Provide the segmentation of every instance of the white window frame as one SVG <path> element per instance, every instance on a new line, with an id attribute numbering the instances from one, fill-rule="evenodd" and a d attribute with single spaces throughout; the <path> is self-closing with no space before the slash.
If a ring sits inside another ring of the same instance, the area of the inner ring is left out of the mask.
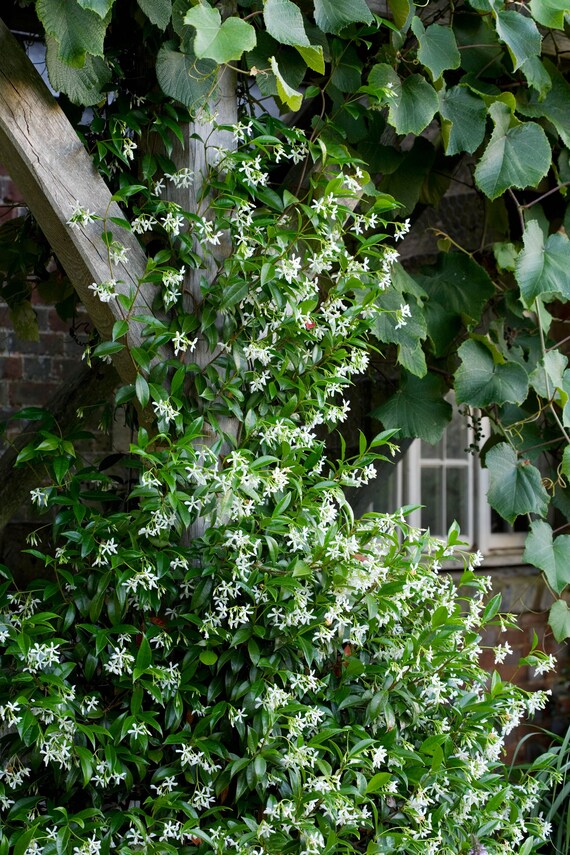
<path id="1" fill-rule="evenodd" d="M 521 564 L 526 534 L 522 532 L 491 533 L 492 510 L 486 497 L 489 486 L 489 473 L 486 468 L 482 468 L 476 454 L 467 454 L 461 458 L 437 457 L 435 451 L 432 458 L 422 452 L 422 441 L 415 438 L 397 465 L 394 474 L 396 480 L 393 488 L 396 507 L 409 506 L 417 506 L 406 518 L 415 527 L 422 527 L 422 506 L 428 504 L 429 496 L 422 499 L 421 492 L 422 470 L 431 466 L 465 467 L 467 471 L 468 511 L 467 528 L 462 533 L 470 548 L 481 551 L 485 558 L 486 566 L 513 564 Z M 490 434 L 489 420 L 483 419 L 482 445 Z M 471 445 L 474 439 L 473 429 L 468 427 L 468 440 Z M 436 535 L 445 535 L 445 532 L 435 532 Z M 445 431 L 442 437 L 445 443 Z"/>

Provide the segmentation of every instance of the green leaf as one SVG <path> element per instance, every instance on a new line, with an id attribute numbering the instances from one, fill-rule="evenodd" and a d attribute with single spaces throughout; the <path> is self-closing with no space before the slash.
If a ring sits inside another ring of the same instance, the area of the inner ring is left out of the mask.
<path id="1" fill-rule="evenodd" d="M 564 381 L 563 377 L 568 361 L 567 357 L 558 350 L 555 349 L 547 352 L 536 367 L 529 376 L 529 382 L 538 395 L 546 399 L 550 399 L 556 389 L 560 389 L 563 385 Z"/>
<path id="2" fill-rule="evenodd" d="M 496 31 L 499 38 L 506 44 L 512 59 L 515 72 L 530 57 L 539 56 L 541 49 L 541 36 L 535 23 L 532 19 L 516 11 L 506 10 L 501 10 L 496 13 Z"/>
<path id="3" fill-rule="evenodd" d="M 292 88 L 285 80 L 281 74 L 275 57 L 270 57 L 270 65 L 276 79 L 278 96 L 280 100 L 292 110 L 296 111 L 300 109 L 303 99 L 302 93 Z"/>
<path id="4" fill-rule="evenodd" d="M 143 11 L 150 21 L 160 29 L 164 31 L 170 22 L 172 13 L 172 0 L 137 0 L 139 7 Z"/>
<path id="5" fill-rule="evenodd" d="M 495 295 L 495 287 L 486 271 L 465 253 L 453 252 L 440 254 L 437 263 L 415 275 L 416 280 L 430 297 L 425 304 L 425 310 L 428 335 L 432 342 L 435 356 L 443 356 L 453 344 L 462 326 L 473 327 L 480 321 L 483 310 L 487 303 Z"/>
<path id="6" fill-rule="evenodd" d="M 570 636 L 570 610 L 566 602 L 562 600 L 557 600 L 552 606 L 550 610 L 548 621 L 557 642 L 561 643 Z"/>
<path id="7" fill-rule="evenodd" d="M 149 386 L 147 381 L 142 374 L 137 374 L 135 385 L 135 390 L 137 399 L 140 403 L 143 408 L 148 404 L 149 400 L 150 394 Z"/>
<path id="8" fill-rule="evenodd" d="M 206 101 L 208 97 L 215 87 L 216 79 L 215 73 L 216 67 L 215 63 L 203 60 L 198 63 L 195 57 L 187 53 L 182 53 L 175 49 L 173 42 L 165 42 L 157 53 L 156 70 L 158 82 L 163 92 L 168 96 L 177 100 L 191 109 L 195 109 Z"/>
<path id="9" fill-rule="evenodd" d="M 75 67 L 82 67 L 85 61 L 86 54 L 103 57 L 104 53 L 103 44 L 106 31 L 106 21 L 93 11 L 81 8 L 77 3 L 66 0 L 38 0 L 36 8 L 37 14 L 45 29 L 47 34 L 53 36 L 58 44 L 58 56 L 64 62 Z"/>
<path id="10" fill-rule="evenodd" d="M 396 72 L 388 64 L 379 64 L 373 67 L 369 76 L 369 84 L 374 87 L 385 88 L 392 91 L 393 95 L 389 101 L 389 112 L 388 119 L 399 134 L 420 134 L 429 124 L 438 108 L 438 101 L 437 94 L 432 86 L 420 75 L 414 74 L 401 81 Z"/>
<path id="11" fill-rule="evenodd" d="M 549 497 L 543 485 L 539 470 L 523 458 L 518 459 L 516 453 L 507 443 L 501 442 L 489 450 L 486 455 L 485 464 L 488 470 L 490 483 L 487 497 L 490 505 L 511 525 L 520 514 L 532 513 L 545 517 L 548 507 Z"/>
<path id="12" fill-rule="evenodd" d="M 218 655 L 212 650 L 204 650 L 199 654 L 199 658 L 202 663 L 209 666 L 214 665 L 218 659 Z"/>
<path id="13" fill-rule="evenodd" d="M 492 404 L 519 403 L 526 399 L 528 392 L 528 377 L 523 367 L 516 362 L 507 362 L 503 364 L 496 364 L 490 351 L 480 341 L 468 340 L 462 344 L 458 351 L 461 363 L 455 374 L 455 390 L 458 403 L 467 403 L 471 406 L 483 408 Z"/>
<path id="14" fill-rule="evenodd" d="M 310 47 L 310 42 L 306 34 L 302 15 L 298 6 L 290 0 L 266 0 L 263 10 L 263 16 L 267 32 L 279 43 L 289 45 Z"/>
<path id="15" fill-rule="evenodd" d="M 103 100 L 105 87 L 110 83 L 112 76 L 110 69 L 104 59 L 96 56 L 86 55 L 83 67 L 79 68 L 71 66 L 60 59 L 58 52 L 58 45 L 54 38 L 46 35 L 46 62 L 49 79 L 54 90 L 65 93 L 71 102 L 84 106 L 91 106 Z"/>
<path id="16" fill-rule="evenodd" d="M 423 377 L 427 371 L 425 360 L 420 341 L 426 338 L 427 330 L 423 310 L 414 299 L 408 299 L 408 295 L 393 289 L 388 289 L 379 300 L 379 307 L 385 310 L 374 322 L 374 332 L 380 341 L 395 344 L 399 346 L 398 360 L 409 371 L 417 376 Z M 401 308 L 405 305 L 409 308 L 411 316 L 407 318 L 401 318 Z"/>
<path id="17" fill-rule="evenodd" d="M 534 56 L 527 59 L 520 68 L 525 76 L 528 84 L 536 90 L 539 100 L 543 100 L 552 88 L 552 81 L 550 76 L 542 61 L 537 57 Z"/>
<path id="18" fill-rule="evenodd" d="M 294 46 L 305 62 L 308 67 L 320 74 L 324 74 L 325 70 L 325 64 L 323 52 L 323 48 L 319 45 L 315 46 L 313 45 L 307 47 L 298 45 Z"/>
<path id="19" fill-rule="evenodd" d="M 534 520 L 531 526 L 531 530 L 526 539 L 523 560 L 537 567 L 544 572 L 549 585 L 559 595 L 570 582 L 570 536 L 565 534 L 554 539 L 550 525 L 543 520 Z"/>
<path id="20" fill-rule="evenodd" d="M 84 9 L 91 10 L 103 18 L 109 13 L 116 0 L 77 0 L 79 6 Z"/>
<path id="21" fill-rule="evenodd" d="M 570 111 L 568 107 L 570 100 L 570 86 L 564 77 L 550 61 L 546 59 L 542 63 L 550 78 L 551 88 L 543 99 L 539 93 L 533 93 L 527 103 L 519 104 L 519 111 L 528 117 L 545 118 L 552 123 L 566 147 L 570 149 Z"/>
<path id="22" fill-rule="evenodd" d="M 374 775 L 370 780 L 367 785 L 366 790 L 366 794 L 371 793 L 377 792 L 383 788 L 389 782 L 392 777 L 391 773 L 385 772 L 379 772 Z"/>
<path id="23" fill-rule="evenodd" d="M 523 239 L 523 247 L 517 259 L 515 270 L 515 276 L 520 288 L 522 302 L 527 308 L 531 307 L 537 297 L 541 296 L 547 301 L 558 297 L 565 300 L 570 299 L 570 281 L 568 274 L 570 267 L 570 240 L 565 234 L 559 233 L 551 235 L 545 240 L 539 224 L 536 220 L 531 220 L 526 224 Z"/>
<path id="24" fill-rule="evenodd" d="M 548 28 L 563 29 L 564 25 L 564 15 L 570 13 L 570 2 L 567 0 L 530 0 L 530 8 L 533 18 L 540 24 Z"/>
<path id="25" fill-rule="evenodd" d="M 561 472 L 567 479 L 570 478 L 570 444 L 564 448 L 562 461 L 561 466 Z"/>
<path id="26" fill-rule="evenodd" d="M 446 69 L 457 69 L 460 64 L 460 55 L 453 31 L 450 27 L 434 24 L 425 28 L 420 18 L 416 16 L 411 23 L 411 28 L 419 43 L 417 56 L 419 60 L 429 71 L 434 81 L 438 80 Z"/>
<path id="27" fill-rule="evenodd" d="M 465 86 L 456 86 L 439 93 L 439 113 L 444 120 L 442 124 L 442 133 L 447 155 L 453 155 L 464 151 L 472 154 L 482 142 L 485 134 L 487 111 L 485 104 L 479 96 L 471 92 Z"/>
<path id="28" fill-rule="evenodd" d="M 153 660 L 152 651 L 148 639 L 143 634 L 137 655 L 133 675 L 134 680 L 138 679 L 148 668 L 151 664 Z"/>
<path id="29" fill-rule="evenodd" d="M 315 23 L 324 32 L 337 33 L 349 24 L 363 22 L 369 24 L 373 22 L 374 18 L 365 0 L 315 0 L 314 7 Z"/>
<path id="30" fill-rule="evenodd" d="M 401 437 L 419 437 L 430 443 L 438 442 L 452 417 L 452 406 L 443 398 L 447 390 L 441 378 L 429 373 L 421 379 L 402 371 L 403 375 L 398 391 L 383 404 L 371 412 L 371 416 L 381 420 L 386 429 L 397 428 Z"/>
<path id="31" fill-rule="evenodd" d="M 242 57 L 244 52 L 252 50 L 257 43 L 256 32 L 252 25 L 242 19 L 232 16 L 222 22 L 221 15 L 217 9 L 200 4 L 190 9 L 183 20 L 185 24 L 192 26 L 197 30 L 194 42 L 194 50 L 197 57 L 210 59 L 220 64 L 238 60 Z"/>
<path id="32" fill-rule="evenodd" d="M 507 105 L 501 102 L 494 102 L 489 110 L 495 125 L 490 141 L 475 171 L 475 180 L 477 185 L 489 198 L 494 199 L 501 195 L 510 187 L 523 188 L 536 186 L 549 170 L 551 159 L 551 149 L 543 129 L 535 123 L 529 122 L 522 124 L 513 118 Z"/>

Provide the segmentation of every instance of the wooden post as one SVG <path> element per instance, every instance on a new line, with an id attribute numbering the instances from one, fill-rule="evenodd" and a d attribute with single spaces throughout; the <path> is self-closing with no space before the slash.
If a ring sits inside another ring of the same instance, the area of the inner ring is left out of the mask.
<path id="1" fill-rule="evenodd" d="M 116 300 L 102 303 L 89 286 L 109 280 L 111 276 L 106 248 L 101 238 L 103 224 L 97 221 L 75 229 L 65 224 L 77 203 L 99 215 L 124 217 L 118 206 L 111 201 L 111 193 L 95 169 L 90 157 L 70 123 L 25 53 L 4 23 L 0 19 L 0 159 L 19 189 L 74 286 L 94 325 L 104 340 L 110 339 L 114 322 L 125 317 Z M 128 263 L 115 265 L 114 276 L 118 282 L 116 291 L 123 294 L 136 293 L 136 299 L 131 314 L 151 314 L 150 299 L 138 283 L 145 273 L 146 257 L 136 238 L 130 231 L 111 225 L 114 237 L 128 249 Z M 113 356 L 114 364 L 122 382 L 132 382 L 136 375 L 136 368 L 127 349 Z M 127 340 L 130 347 L 141 345 L 142 324 L 130 321 Z"/>

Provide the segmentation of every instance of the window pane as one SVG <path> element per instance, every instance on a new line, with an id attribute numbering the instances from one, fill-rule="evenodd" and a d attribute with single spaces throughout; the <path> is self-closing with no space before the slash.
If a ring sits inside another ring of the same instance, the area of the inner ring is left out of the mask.
<path id="1" fill-rule="evenodd" d="M 446 532 L 455 519 L 460 526 L 461 532 L 466 536 L 470 534 L 469 529 L 469 502 L 470 498 L 469 493 L 468 470 L 464 467 L 449 467 L 446 471 Z"/>
<path id="2" fill-rule="evenodd" d="M 443 439 L 433 445 L 421 439 L 421 450 L 420 452 L 422 459 L 443 459 L 444 450 L 443 449 Z"/>
<path id="3" fill-rule="evenodd" d="M 442 469 L 439 467 L 423 467 L 421 475 L 421 489 L 422 503 L 426 506 L 422 509 L 421 522 L 422 528 L 430 528 L 431 534 L 440 536 L 443 532 L 443 504 L 442 481 Z"/>
<path id="4" fill-rule="evenodd" d="M 446 439 L 447 445 L 446 449 L 448 458 L 463 459 L 466 457 L 466 449 L 468 446 L 468 432 L 466 419 L 462 417 L 459 413 L 455 412 L 454 417 L 447 429 L 446 434 Z"/>

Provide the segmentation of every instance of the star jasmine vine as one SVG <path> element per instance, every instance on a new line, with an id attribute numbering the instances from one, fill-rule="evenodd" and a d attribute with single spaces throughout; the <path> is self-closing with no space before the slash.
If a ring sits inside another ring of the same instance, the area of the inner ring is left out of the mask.
<path id="1" fill-rule="evenodd" d="M 52 478 L 31 492 L 38 509 L 53 511 L 51 534 L 34 553 L 45 565 L 45 576 L 20 591 L 6 567 L 0 595 L 0 720 L 4 728 L 0 751 L 0 846 L 19 855 L 175 853 L 260 855 L 342 853 L 530 853 L 539 847 L 548 829 L 533 813 L 542 786 L 526 772 L 510 779 L 502 762 L 505 739 L 518 724 L 546 703 L 546 692 L 527 693 L 480 668 L 481 632 L 487 623 L 512 625 L 489 595 L 489 580 L 475 572 L 481 556 L 467 553 L 454 525 L 445 543 L 407 525 L 404 513 L 355 516 L 343 489 L 368 483 L 394 451 L 394 431 L 361 442 L 356 456 L 332 455 L 326 439 L 349 415 L 348 389 L 367 364 L 379 322 L 405 325 L 410 307 L 387 308 L 384 302 L 398 254 L 391 244 L 408 228 L 388 218 L 398 203 L 375 189 L 363 167 L 340 143 L 311 138 L 268 117 L 230 128 L 239 147 L 219 152 L 205 189 L 211 204 L 203 217 L 166 199 L 169 184 L 181 190 L 196 178 L 190 171 L 153 171 L 129 196 L 132 231 L 155 238 L 140 286 L 162 310 L 144 319 L 144 344 L 133 352 L 137 380 L 117 392 L 118 404 L 137 403 L 141 419 L 125 461 L 128 489 L 118 496 L 112 476 L 83 459 L 72 439 L 45 442 L 32 453 Z M 111 341 L 92 346 L 92 360 L 124 349 L 136 296 L 116 295 L 111 273 L 121 248 L 105 223 L 111 265 L 109 282 L 91 286 L 100 301 L 116 298 L 124 313 Z M 107 215 L 75 208 L 68 224 L 77 229 Z M 302 168 L 279 193 L 273 178 L 285 163 Z M 535 647 L 524 661 L 539 671 L 554 664 Z M 460 590 L 440 567 L 451 559 L 463 570 Z M 157 360 L 159 347 L 172 343 L 171 359 Z M 124 155 L 132 157 L 137 143 L 126 137 Z M 496 648 L 497 662 L 511 651 L 506 643 Z M 220 257 L 211 254 L 223 244 L 232 248 Z M 208 264 L 216 266 L 213 277 L 202 275 Z"/>

